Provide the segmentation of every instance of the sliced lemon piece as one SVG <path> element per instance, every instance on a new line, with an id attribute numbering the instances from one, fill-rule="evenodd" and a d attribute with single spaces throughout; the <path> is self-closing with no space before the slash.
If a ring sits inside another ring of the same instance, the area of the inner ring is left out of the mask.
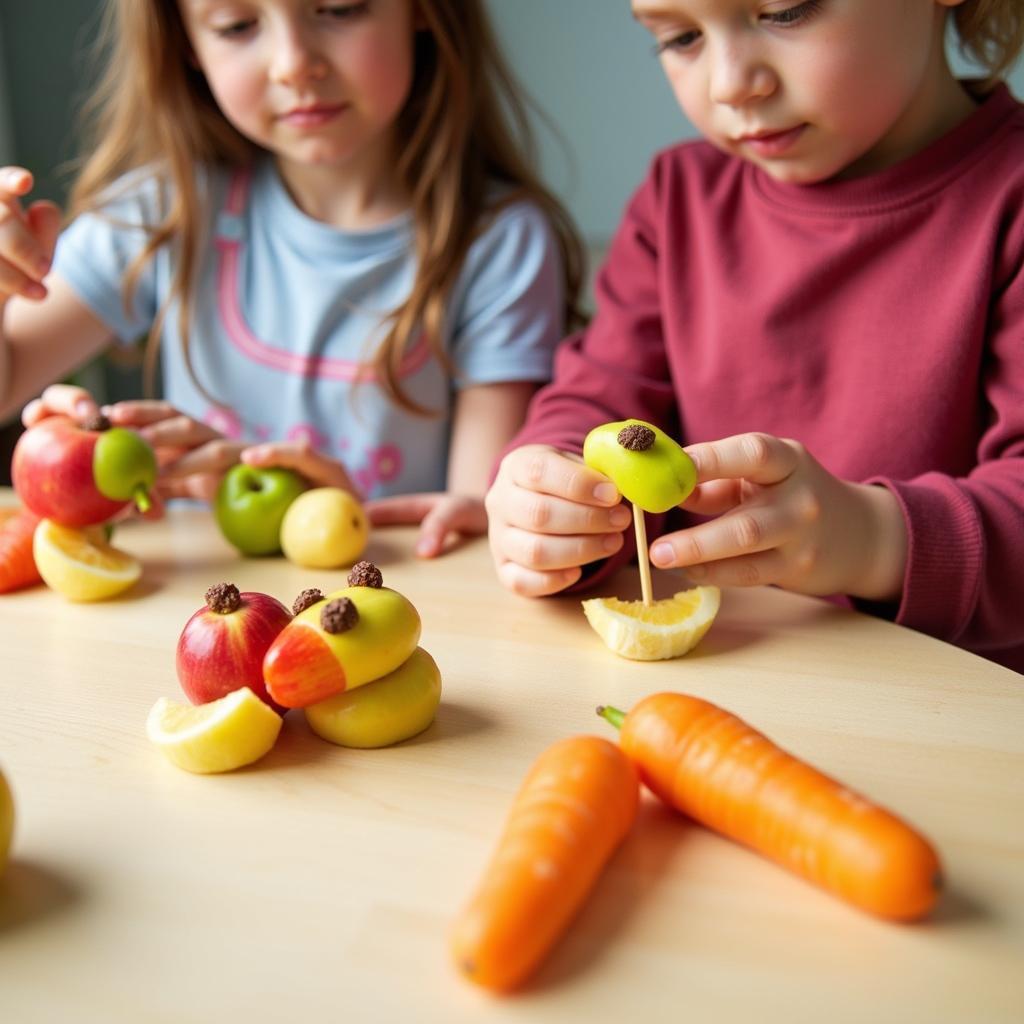
<path id="1" fill-rule="evenodd" d="M 702 638 L 712 624 L 720 606 L 720 590 L 713 586 L 702 586 L 679 592 L 672 597 L 656 601 L 646 607 L 641 600 L 625 601 L 614 598 L 596 598 L 583 601 L 582 606 L 588 621 L 610 650 L 624 657 L 635 660 L 660 660 L 678 657 L 691 650 Z"/>
<path id="2" fill-rule="evenodd" d="M 181 704 L 161 697 L 149 712 L 146 727 L 148 738 L 178 767 L 194 773 L 206 774 L 230 771 L 255 762 L 269 752 L 276 740 L 282 725 L 282 718 L 277 714 L 248 687 L 242 687 L 215 701 L 199 705 Z"/>
<path id="3" fill-rule="evenodd" d="M 119 594 L 134 584 L 141 577 L 141 565 L 134 557 L 108 544 L 102 526 L 79 529 L 62 526 L 44 518 L 36 528 L 33 543 L 33 555 L 39 572 L 46 584 L 70 600 L 83 602 L 103 600 Z"/>

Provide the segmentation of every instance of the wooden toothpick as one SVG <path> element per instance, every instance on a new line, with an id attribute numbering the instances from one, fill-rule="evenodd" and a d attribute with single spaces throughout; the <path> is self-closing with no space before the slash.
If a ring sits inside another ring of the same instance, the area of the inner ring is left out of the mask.
<path id="1" fill-rule="evenodd" d="M 641 581 L 642 598 L 645 606 L 651 606 L 653 602 L 652 593 L 651 575 L 645 526 L 644 511 L 634 502 L 632 506 L 636 537 L 638 562 Z"/>

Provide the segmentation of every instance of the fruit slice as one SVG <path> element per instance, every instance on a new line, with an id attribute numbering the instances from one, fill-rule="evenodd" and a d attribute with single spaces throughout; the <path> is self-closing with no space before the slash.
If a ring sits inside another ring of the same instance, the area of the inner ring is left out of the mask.
<path id="1" fill-rule="evenodd" d="M 582 601 L 583 609 L 588 621 L 610 650 L 624 657 L 635 660 L 659 660 L 677 657 L 689 651 L 700 641 L 711 625 L 719 609 L 721 591 L 715 586 L 702 586 L 679 592 L 672 597 L 644 605 L 642 601 L 623 601 L 616 598 L 598 598 Z"/>
<path id="2" fill-rule="evenodd" d="M 183 704 L 160 698 L 149 712 L 146 727 L 148 739 L 159 747 L 168 759 L 182 769 L 195 773 L 206 774 L 230 771 L 252 763 L 265 755 L 273 747 L 282 726 L 282 719 L 246 686 L 218 700 L 199 705 Z"/>
<path id="3" fill-rule="evenodd" d="M 107 544 L 102 527 L 79 529 L 61 526 L 44 518 L 37 527 L 34 535 L 33 552 L 37 568 L 45 583 L 72 601 L 98 601 L 117 595 L 133 585 L 141 577 L 141 565 L 134 557 Z"/>
<path id="4" fill-rule="evenodd" d="M 404 596 L 386 587 L 350 586 L 331 593 L 325 598 L 299 613 L 278 635 L 268 650 L 263 663 L 263 673 L 269 694 L 275 702 L 284 707 L 305 707 L 384 676 L 402 664 L 417 647 L 421 629 L 420 618 L 415 608 Z M 320 618 L 326 606 L 343 598 L 354 605 L 357 617 L 354 625 L 341 632 L 328 632 Z"/>
<path id="5" fill-rule="evenodd" d="M 441 677 L 434 659 L 419 646 L 406 661 L 391 673 L 352 691 L 342 693 L 304 708 L 307 721 L 315 733 L 328 741 L 346 747 L 373 748 L 391 745 L 412 737 L 426 729 L 433 720 L 441 697 Z"/>
<path id="6" fill-rule="evenodd" d="M 4 593 L 40 582 L 41 578 L 35 564 L 32 550 L 34 532 L 40 518 L 26 508 L 0 508 L 0 593 Z"/>

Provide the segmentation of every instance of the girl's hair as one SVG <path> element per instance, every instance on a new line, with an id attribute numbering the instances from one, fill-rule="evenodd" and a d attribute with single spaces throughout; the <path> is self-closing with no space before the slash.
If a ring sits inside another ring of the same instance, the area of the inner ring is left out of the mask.
<path id="1" fill-rule="evenodd" d="M 467 251 L 488 217 L 512 202 L 529 199 L 545 213 L 556 235 L 563 262 L 566 330 L 584 322 L 579 300 L 584 269 L 582 245 L 566 211 L 533 172 L 534 145 L 524 103 L 492 33 L 481 0 L 411 0 L 424 28 L 416 32 L 413 84 L 397 123 L 399 150 L 397 173 L 411 200 L 417 270 L 409 298 L 385 318 L 386 333 L 371 361 L 379 382 L 393 400 L 409 411 L 429 413 L 402 390 L 397 369 L 420 329 L 425 332 L 435 354 L 450 371 L 451 363 L 443 349 L 444 310 Z M 162 322 L 172 301 L 179 302 L 181 343 L 187 367 L 195 381 L 188 341 L 197 259 L 206 211 L 196 183 L 196 163 L 236 167 L 250 163 L 261 152 L 224 119 L 192 55 L 176 0 L 108 0 L 101 33 L 107 65 L 89 107 L 95 139 L 71 192 L 70 216 L 102 207 L 113 183 L 130 170 L 149 167 L 157 177 L 166 212 L 124 278 L 124 300 L 129 306 L 143 268 L 160 248 L 173 245 L 177 263 L 171 291 L 152 329 L 146 355 L 146 380 L 152 383 Z"/>
<path id="2" fill-rule="evenodd" d="M 990 72 L 985 84 L 990 87 L 1006 73 L 1024 47 L 1024 7 L 1019 0 L 968 0 L 953 9 L 953 17 L 962 52 Z"/>

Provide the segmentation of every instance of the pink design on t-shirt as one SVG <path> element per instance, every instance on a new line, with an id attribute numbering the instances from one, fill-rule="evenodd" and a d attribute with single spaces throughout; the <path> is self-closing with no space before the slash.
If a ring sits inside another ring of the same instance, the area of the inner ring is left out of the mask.
<path id="1" fill-rule="evenodd" d="M 389 482 L 397 477 L 402 470 L 404 459 L 401 451 L 395 444 L 386 444 L 368 452 L 371 465 L 376 478 L 380 482 Z"/>
<path id="2" fill-rule="evenodd" d="M 286 435 L 286 441 L 294 443 L 306 442 L 314 449 L 320 451 L 325 450 L 329 443 L 329 439 L 317 430 L 314 425 L 307 423 L 300 423 L 290 428 Z"/>
<path id="3" fill-rule="evenodd" d="M 310 378 L 350 381 L 374 381 L 378 378 L 372 367 L 358 360 L 294 353 L 272 346 L 255 335 L 249 326 L 242 311 L 238 284 L 240 273 L 242 241 L 222 235 L 214 241 L 220 256 L 218 270 L 218 303 L 222 321 L 230 341 L 249 358 L 265 366 Z M 420 332 L 410 350 L 406 352 L 398 368 L 398 376 L 403 377 L 418 372 L 433 356 L 425 334 Z M 250 182 L 248 171 L 239 171 L 232 178 L 224 211 L 231 216 L 239 216 L 245 208 Z"/>
<path id="4" fill-rule="evenodd" d="M 231 440 L 241 440 L 243 436 L 243 429 L 241 421 L 233 411 L 220 407 L 210 407 L 203 417 L 202 422 Z"/>

